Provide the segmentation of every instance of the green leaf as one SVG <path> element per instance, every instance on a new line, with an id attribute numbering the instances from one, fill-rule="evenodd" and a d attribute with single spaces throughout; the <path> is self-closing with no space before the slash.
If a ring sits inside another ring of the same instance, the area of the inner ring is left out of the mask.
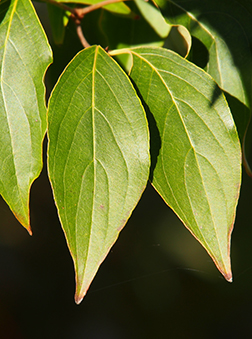
<path id="1" fill-rule="evenodd" d="M 49 174 L 60 219 L 74 263 L 76 274 L 76 294 L 75 299 L 77 303 L 81 301 L 98 269 L 136 205 L 147 183 L 149 172 L 149 140 L 147 122 L 143 108 L 130 81 L 121 69 L 108 54 L 99 47 L 93 46 L 79 53 L 70 63 L 62 75 L 54 89 L 49 102 L 48 125 L 49 148 L 48 153 L 48 161 Z"/>
<path id="2" fill-rule="evenodd" d="M 0 73 L 0 126 L 1 144 L 0 167 L 0 193 L 22 225 L 31 233 L 29 215 L 29 193 L 32 182 L 38 177 L 42 167 L 42 144 L 46 128 L 45 88 L 42 80 L 46 69 L 51 61 L 51 51 L 44 33 L 31 2 L 26 0 L 3 1 L 0 6 L 0 60 L 1 64 Z"/>
<path id="3" fill-rule="evenodd" d="M 54 42 L 59 45 L 63 44 L 65 35 L 65 28 L 69 20 L 69 18 L 66 13 L 66 11 L 49 3 L 47 3 L 48 14 L 49 16 L 52 32 Z"/>
<path id="4" fill-rule="evenodd" d="M 105 5 L 103 8 L 111 12 L 118 14 L 125 15 L 129 15 L 133 14 L 130 8 L 123 2 L 120 2 L 116 3 L 112 3 L 108 5 Z M 76 3 L 80 4 L 91 5 L 103 2 L 99 0 L 60 0 L 56 0 L 56 2 L 71 3 Z"/>
<path id="5" fill-rule="evenodd" d="M 230 239 L 239 192 L 241 177 L 241 156 L 239 140 L 233 120 L 224 96 L 220 89 L 209 75 L 199 68 L 172 52 L 161 48 L 137 48 L 129 50 L 122 50 L 121 53 L 130 53 L 134 61 L 130 75 L 136 84 L 147 107 L 154 116 L 155 124 L 149 119 L 151 134 L 151 144 L 153 185 L 165 201 L 175 212 L 184 224 L 205 248 L 212 258 L 220 271 L 229 282 L 232 278 L 230 263 Z"/>
<path id="6" fill-rule="evenodd" d="M 213 77 L 220 87 L 245 105 L 250 106 L 252 99 L 252 54 L 251 50 L 252 38 L 251 22 L 252 18 L 252 2 L 244 0 L 213 0 L 209 1 L 195 0 L 180 0 L 166 1 L 158 0 L 157 2 L 161 7 L 164 15 L 171 23 L 184 25 L 192 35 L 201 41 L 205 46 L 209 53 L 209 59 L 206 70 Z"/>
<path id="7" fill-rule="evenodd" d="M 150 24 L 146 20 L 146 18 L 142 17 L 141 14 L 134 3 L 132 3 L 133 11 L 140 15 L 135 18 L 129 18 L 116 16 L 111 13 L 107 11 L 103 11 L 100 16 L 97 22 L 99 23 L 98 27 L 104 38 L 103 43 L 103 47 L 108 46 L 110 50 L 128 47 L 132 47 L 144 45 L 159 46 L 159 47 L 163 46 L 165 39 L 160 37 Z M 117 55 L 116 58 L 119 63 L 124 69 L 128 69 L 130 64 L 130 60 L 126 54 L 124 55 Z M 86 31 L 88 32 L 88 22 L 84 23 Z"/>
<path id="8" fill-rule="evenodd" d="M 209 1 L 193 0 L 188 1 L 184 0 L 177 0 L 169 1 L 157 0 L 157 2 L 162 9 L 163 14 L 171 23 L 185 25 L 192 35 L 204 44 L 208 51 L 209 55 L 209 59 L 206 66 L 206 70 L 215 80 L 218 84 L 227 94 L 226 96 L 232 113 L 234 117 L 239 133 L 240 139 L 243 144 L 243 157 L 246 170 L 251 173 L 246 157 L 245 152 L 250 145 L 245 146 L 245 137 L 251 114 L 252 104 L 252 52 L 251 48 L 252 42 L 252 32 L 251 28 L 252 16 L 252 2 L 247 0 L 213 0 Z M 194 56 L 191 61 L 195 62 Z M 200 54 L 196 52 L 197 57 Z"/>
<path id="9" fill-rule="evenodd" d="M 165 42 L 164 47 L 172 50 L 178 53 L 182 56 L 186 57 L 190 51 L 191 45 L 191 35 L 185 27 L 181 25 L 169 25 L 165 20 L 160 10 L 151 3 L 144 0 L 134 0 L 134 1 L 138 8 L 141 14 L 144 18 L 154 30 L 161 38 L 166 38 Z"/>
<path id="10" fill-rule="evenodd" d="M 171 29 L 165 42 L 163 46 L 165 48 L 172 50 L 177 53 L 183 57 L 187 57 L 188 54 L 190 50 L 192 42 L 191 36 L 187 29 L 184 26 L 180 25 L 174 25 L 170 27 L 172 28 Z"/>
<path id="11" fill-rule="evenodd" d="M 109 12 L 105 11 L 100 15 L 99 27 L 107 39 L 106 43 L 110 50 L 118 48 L 131 47 L 139 46 L 143 44 L 148 45 L 162 46 L 164 42 L 164 38 L 161 38 L 144 18 L 140 16 L 134 19 L 125 17 L 116 16 Z"/>
<path id="12" fill-rule="evenodd" d="M 150 25 L 161 38 L 163 38 L 167 37 L 171 29 L 171 25 L 168 24 L 165 20 L 160 11 L 157 7 L 154 7 L 151 3 L 147 2 L 144 0 L 134 0 L 134 1 L 138 8 L 141 14 Z"/>

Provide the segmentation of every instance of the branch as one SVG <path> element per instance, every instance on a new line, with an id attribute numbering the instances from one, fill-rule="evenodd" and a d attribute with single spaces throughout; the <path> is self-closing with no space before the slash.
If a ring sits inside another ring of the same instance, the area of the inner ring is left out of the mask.
<path id="1" fill-rule="evenodd" d="M 130 0 L 106 0 L 99 3 L 95 4 L 94 4 L 84 8 L 77 8 L 76 7 L 75 12 L 80 20 L 84 19 L 83 18 L 86 14 L 91 12 L 95 10 L 103 7 L 103 6 L 111 4 L 121 2 L 128 1 Z"/>
<path id="2" fill-rule="evenodd" d="M 66 11 L 68 11 L 72 13 L 73 14 L 75 14 L 75 9 L 68 6 L 63 3 L 57 2 L 53 0 L 44 0 L 44 2 L 46 2 L 56 6 Z"/>
<path id="3" fill-rule="evenodd" d="M 86 14 L 103 7 L 104 6 L 111 4 L 121 2 L 128 1 L 130 0 L 106 0 L 99 3 L 95 4 L 82 8 L 72 8 L 64 4 L 65 3 L 58 2 L 54 0 L 45 0 L 43 1 L 52 4 L 65 10 L 65 11 L 69 11 L 72 15 L 71 16 L 74 21 L 78 20 L 81 21 L 84 17 Z"/>
<path id="4" fill-rule="evenodd" d="M 66 11 L 70 12 L 71 14 L 70 16 L 75 23 L 76 24 L 76 28 L 77 34 L 84 48 L 89 47 L 90 45 L 85 38 L 85 37 L 82 30 L 81 23 L 81 22 L 86 14 L 110 4 L 127 1 L 129 0 L 106 0 L 99 3 L 95 4 L 82 8 L 72 8 L 62 3 L 58 2 L 54 0 L 44 0 L 44 1 L 54 5 L 61 8 Z"/>
<path id="5" fill-rule="evenodd" d="M 90 47 L 90 45 L 87 41 L 83 33 L 82 28 L 80 24 L 78 24 L 79 25 L 76 25 L 77 36 L 78 35 L 80 41 L 84 48 Z"/>

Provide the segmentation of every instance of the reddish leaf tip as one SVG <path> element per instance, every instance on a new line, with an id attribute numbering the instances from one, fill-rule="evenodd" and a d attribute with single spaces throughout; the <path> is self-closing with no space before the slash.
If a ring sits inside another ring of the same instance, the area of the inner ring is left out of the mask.
<path id="1" fill-rule="evenodd" d="M 27 230 L 30 236 L 32 236 L 32 230 L 30 224 L 22 223 L 21 223 L 23 227 Z"/>
<path id="2" fill-rule="evenodd" d="M 227 281 L 231 283 L 232 282 L 233 282 L 232 274 L 231 273 L 227 275 L 226 274 L 225 278 Z"/>
<path id="3" fill-rule="evenodd" d="M 223 275 L 226 280 L 227 281 L 231 283 L 233 281 L 232 274 L 231 270 L 224 271 L 220 270 L 220 271 Z"/>
<path id="4" fill-rule="evenodd" d="M 27 230 L 30 236 L 34 235 L 32 233 L 32 231 L 30 225 L 29 227 L 28 225 Z"/>
<path id="5" fill-rule="evenodd" d="M 76 293 L 75 298 L 75 302 L 78 306 L 80 304 L 86 294 L 85 292 L 83 295 L 77 295 Z"/>

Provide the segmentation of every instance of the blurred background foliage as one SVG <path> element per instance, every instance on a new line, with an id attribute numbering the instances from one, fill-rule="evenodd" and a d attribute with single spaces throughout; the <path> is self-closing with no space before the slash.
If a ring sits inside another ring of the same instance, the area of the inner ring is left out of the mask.
<path id="1" fill-rule="evenodd" d="M 232 240 L 232 263 L 234 280 L 232 284 L 227 283 L 215 267 L 207 253 L 185 228 L 149 184 L 138 205 L 108 256 L 100 268 L 83 302 L 78 307 L 74 302 L 74 270 L 54 204 L 45 165 L 41 176 L 34 183 L 31 192 L 31 222 L 33 233 L 32 238 L 17 222 L 4 201 L 0 201 L 1 220 L 0 225 L 0 339 L 38 339 L 47 338 L 76 339 L 83 338 L 87 339 L 184 338 L 252 338 L 252 294 L 251 290 L 252 278 L 252 221 L 251 204 L 252 180 L 244 173 L 240 200 Z M 45 4 L 40 4 L 36 6 L 51 43 L 54 55 L 54 63 L 47 72 L 46 81 L 49 94 L 57 78 L 71 58 L 82 48 L 76 36 L 74 25 L 70 22 L 66 29 L 64 45 L 56 46 L 53 42 Z M 95 24 L 103 11 L 97 11 L 84 20 L 85 30 L 90 43 L 104 43 L 95 30 Z M 193 48 L 202 48 L 194 38 Z M 201 62 L 203 68 L 207 56 L 203 56 Z M 43 151 L 46 155 L 46 139 Z"/>

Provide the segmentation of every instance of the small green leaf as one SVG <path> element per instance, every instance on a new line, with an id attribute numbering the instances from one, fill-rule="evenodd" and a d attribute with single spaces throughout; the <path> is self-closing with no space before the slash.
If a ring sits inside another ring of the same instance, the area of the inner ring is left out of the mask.
<path id="1" fill-rule="evenodd" d="M 108 5 L 105 5 L 103 8 L 109 11 L 117 14 L 126 15 L 130 15 L 132 12 L 130 8 L 123 2 L 120 2 L 116 3 L 112 3 Z M 80 4 L 91 5 L 96 4 L 102 2 L 101 0 L 56 0 L 56 2 L 75 3 Z"/>
<path id="2" fill-rule="evenodd" d="M 30 0 L 13 0 L 0 3 L 0 121 L 1 148 L 0 163 L 0 192 L 3 197 L 21 224 L 31 233 L 29 215 L 29 195 L 31 184 L 38 176 L 42 167 L 42 144 L 46 128 L 45 88 L 43 82 L 44 73 L 51 61 L 51 51 L 45 35 Z"/>
<path id="3" fill-rule="evenodd" d="M 184 26 L 180 25 L 173 25 L 167 37 L 163 46 L 165 48 L 172 50 L 177 53 L 183 57 L 187 57 L 188 54 L 190 50 L 192 41 L 191 36 L 187 29 Z"/>
<path id="4" fill-rule="evenodd" d="M 157 7 L 154 7 L 151 3 L 147 2 L 144 0 L 134 0 L 141 14 L 145 19 L 161 38 L 163 38 L 167 37 L 171 29 L 171 25 L 168 24 L 165 20 L 160 11 Z"/>
<path id="5" fill-rule="evenodd" d="M 233 226 L 241 179 L 241 158 L 240 145 L 233 119 L 223 94 L 217 85 L 209 75 L 199 68 L 172 52 L 161 48 L 133 48 L 135 49 L 120 51 L 133 55 L 133 65 L 130 74 L 155 120 L 155 124 L 150 123 L 153 185 L 166 202 L 175 212 L 191 232 L 205 248 L 212 258 L 220 271 L 229 282 L 232 278 L 230 263 L 230 237 Z"/>
<path id="6" fill-rule="evenodd" d="M 100 29 L 107 38 L 107 44 L 110 50 L 118 48 L 133 47 L 143 45 L 143 44 L 148 45 L 162 46 L 164 42 L 164 38 L 161 38 L 144 18 L 140 16 L 134 19 L 130 18 L 116 16 L 109 12 L 105 11 L 101 15 L 99 22 Z"/>
<path id="7" fill-rule="evenodd" d="M 52 32 L 54 42 L 59 45 L 63 44 L 65 35 L 65 28 L 69 20 L 69 18 L 66 13 L 66 11 L 53 5 L 49 3 L 47 5 L 48 13 L 50 21 Z"/>
<path id="8" fill-rule="evenodd" d="M 81 301 L 100 265 L 117 238 L 120 231 L 127 221 L 138 201 L 147 183 L 149 172 L 149 137 L 145 113 L 133 87 L 126 75 L 108 54 L 99 47 L 93 46 L 79 53 L 70 63 L 62 75 L 54 89 L 49 102 L 48 125 L 49 146 L 48 153 L 48 162 L 49 174 L 60 219 L 74 263 L 76 274 L 76 294 L 75 299 L 77 303 Z"/>

